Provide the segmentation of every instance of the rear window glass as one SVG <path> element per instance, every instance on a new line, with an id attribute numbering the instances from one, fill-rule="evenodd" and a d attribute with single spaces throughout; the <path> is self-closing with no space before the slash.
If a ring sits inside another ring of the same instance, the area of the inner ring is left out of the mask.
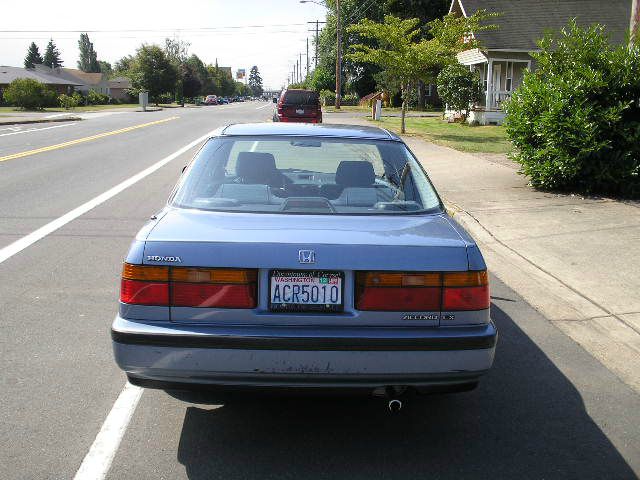
<path id="1" fill-rule="evenodd" d="M 239 211 L 265 213 L 356 214 L 396 214 L 441 211 L 440 200 L 421 167 L 402 143 L 386 141 L 332 139 L 308 137 L 221 137 L 210 140 L 199 153 L 179 185 L 172 202 L 177 207 L 219 211 Z"/>
<path id="2" fill-rule="evenodd" d="M 319 101 L 319 95 L 317 92 L 309 91 L 287 91 L 284 98 L 283 103 L 287 104 L 304 105 L 316 105 Z"/>

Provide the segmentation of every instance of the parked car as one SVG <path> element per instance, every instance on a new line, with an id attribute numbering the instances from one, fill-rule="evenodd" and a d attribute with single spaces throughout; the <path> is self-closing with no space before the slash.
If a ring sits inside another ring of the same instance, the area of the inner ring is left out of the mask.
<path id="1" fill-rule="evenodd" d="M 115 360 L 134 385 L 165 390 L 184 400 L 220 399 L 231 393 L 249 395 L 256 392 L 363 393 L 390 397 L 390 405 L 407 390 L 422 392 L 471 390 L 492 365 L 498 332 L 489 315 L 490 302 L 487 269 L 477 244 L 447 212 L 423 168 L 398 136 L 374 127 L 263 123 L 233 125 L 218 130 L 197 153 L 176 186 L 166 206 L 143 227 L 130 248 L 122 272 L 119 312 L 111 326 Z"/>
<path id="2" fill-rule="evenodd" d="M 221 104 L 230 104 L 229 99 L 228 99 L 224 97 L 219 97 L 218 99 L 218 103 Z"/>
<path id="3" fill-rule="evenodd" d="M 217 105 L 218 103 L 218 97 L 215 95 L 208 95 L 205 97 L 204 104 L 207 105 Z"/>
<path id="4" fill-rule="evenodd" d="M 278 100 L 274 109 L 273 118 L 273 122 L 297 122 L 322 123 L 322 114 L 319 94 L 311 90 L 293 89 L 283 90 Z"/>

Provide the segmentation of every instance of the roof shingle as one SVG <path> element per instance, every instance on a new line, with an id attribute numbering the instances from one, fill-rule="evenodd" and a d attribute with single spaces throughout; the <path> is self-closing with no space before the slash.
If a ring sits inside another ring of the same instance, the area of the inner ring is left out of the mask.
<path id="1" fill-rule="evenodd" d="M 468 17 L 480 9 L 485 9 L 489 12 L 502 12 L 501 16 L 493 21 L 500 26 L 499 30 L 480 32 L 476 35 L 485 49 L 497 49 L 532 50 L 537 48 L 536 42 L 549 30 L 559 31 L 574 17 L 579 24 L 584 26 L 597 23 L 605 25 L 612 41 L 616 43 L 625 43 L 628 30 L 632 0 L 551 0 L 453 0 L 461 3 Z"/>

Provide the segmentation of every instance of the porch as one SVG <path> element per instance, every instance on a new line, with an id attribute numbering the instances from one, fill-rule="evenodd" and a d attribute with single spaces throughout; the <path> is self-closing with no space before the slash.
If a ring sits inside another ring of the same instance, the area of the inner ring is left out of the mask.
<path id="1" fill-rule="evenodd" d="M 458 57 L 459 62 L 470 67 L 471 71 L 478 72 L 483 86 L 483 94 L 480 102 L 473 106 L 468 118 L 468 122 L 476 122 L 482 125 L 493 124 L 502 124 L 505 114 L 502 105 L 522 83 L 525 69 L 531 68 L 531 58 L 522 52 L 486 52 L 475 49 L 460 53 Z"/>

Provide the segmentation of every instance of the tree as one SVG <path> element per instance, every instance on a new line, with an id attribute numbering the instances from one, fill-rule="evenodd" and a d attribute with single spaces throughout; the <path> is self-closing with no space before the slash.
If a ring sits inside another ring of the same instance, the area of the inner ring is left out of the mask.
<path id="1" fill-rule="evenodd" d="M 35 42 L 32 42 L 28 48 L 28 52 L 25 58 L 24 63 L 24 68 L 35 68 L 35 64 L 43 64 L 43 59 Z"/>
<path id="2" fill-rule="evenodd" d="M 129 68 L 128 72 L 132 85 L 134 91 L 147 91 L 151 100 L 157 104 L 160 95 L 174 92 L 176 85 L 178 72 L 173 64 L 167 57 L 162 48 L 156 45 L 143 45 L 137 51 L 134 59 Z"/>
<path id="3" fill-rule="evenodd" d="M 206 95 L 210 93 L 212 88 L 212 80 L 206 66 L 198 56 L 193 53 L 186 61 L 190 72 L 195 75 L 200 84 L 200 90 L 193 96 L 202 94 Z"/>
<path id="4" fill-rule="evenodd" d="M 188 69 L 185 64 L 188 54 L 190 43 L 176 39 L 165 38 L 165 50 L 164 51 L 167 57 L 173 64 L 178 74 L 176 80 L 175 97 L 175 101 L 184 106 L 184 84 Z"/>
<path id="5" fill-rule="evenodd" d="M 401 133 L 405 133 L 405 119 L 410 86 L 420 80 L 432 79 L 439 70 L 445 66 L 456 62 L 455 54 L 466 49 L 479 47 L 479 42 L 471 35 L 480 31 L 497 28 L 495 25 L 484 25 L 485 20 L 498 16 L 494 14 L 489 14 L 484 10 L 479 10 L 471 17 L 457 17 L 451 14 L 441 19 L 434 20 L 428 24 L 430 39 L 421 38 L 420 22 L 418 18 L 405 20 L 389 15 L 385 16 L 384 22 L 380 23 L 365 19 L 346 30 L 373 41 L 374 47 L 369 43 L 352 45 L 351 52 L 346 56 L 350 61 L 375 64 L 385 71 L 387 81 L 397 81 L 400 86 L 402 98 Z"/>
<path id="6" fill-rule="evenodd" d="M 244 96 L 249 96 L 253 94 L 253 91 L 249 86 L 242 82 L 236 81 L 235 84 L 235 90 L 234 94 L 237 96 L 246 97 Z"/>
<path id="7" fill-rule="evenodd" d="M 81 33 L 78 43 L 80 53 L 77 65 L 79 69 L 85 72 L 97 73 L 101 71 L 97 58 L 97 53 L 94 48 L 92 42 L 90 41 L 87 33 Z"/>
<path id="8" fill-rule="evenodd" d="M 46 88 L 46 86 L 36 80 L 28 78 L 19 78 L 12 81 L 5 89 L 3 95 L 5 102 L 10 105 L 25 109 L 40 109 L 53 103 L 56 103 L 56 97 L 55 92 Z"/>
<path id="9" fill-rule="evenodd" d="M 263 91 L 263 82 L 261 77 L 257 66 L 253 66 L 250 70 L 248 81 L 248 85 L 252 92 L 253 96 L 258 97 L 262 95 Z"/>
<path id="10" fill-rule="evenodd" d="M 60 56 L 60 53 L 52 38 L 48 43 L 46 48 L 45 53 L 43 60 L 43 64 L 51 68 L 57 68 L 63 66 L 63 62 Z"/>
<path id="11" fill-rule="evenodd" d="M 481 82 L 479 76 L 476 72 L 471 72 L 469 68 L 458 63 L 454 63 L 445 67 L 439 74 L 437 78 L 437 86 L 439 95 L 448 107 L 454 111 L 462 113 L 465 120 L 471 106 L 481 100 Z"/>
<path id="12" fill-rule="evenodd" d="M 98 59 L 99 69 L 100 67 L 100 72 L 106 75 L 107 77 L 111 77 L 113 73 L 113 69 L 110 63 L 105 61 L 99 60 Z"/>
<path id="13" fill-rule="evenodd" d="M 126 74 L 130 69 L 134 63 L 135 59 L 132 55 L 128 55 L 123 57 L 115 63 L 114 68 L 114 74 Z"/>
<path id="14" fill-rule="evenodd" d="M 523 82 L 506 105 L 506 131 L 515 147 L 512 158 L 522 166 L 522 170 L 534 187 L 549 190 L 576 191 L 589 193 L 640 198 L 640 50 L 640 46 L 611 45 L 603 25 L 581 28 L 573 21 L 557 35 L 548 35 L 537 44 L 541 52 L 532 54 L 538 65 L 536 71 L 526 71 Z"/>

